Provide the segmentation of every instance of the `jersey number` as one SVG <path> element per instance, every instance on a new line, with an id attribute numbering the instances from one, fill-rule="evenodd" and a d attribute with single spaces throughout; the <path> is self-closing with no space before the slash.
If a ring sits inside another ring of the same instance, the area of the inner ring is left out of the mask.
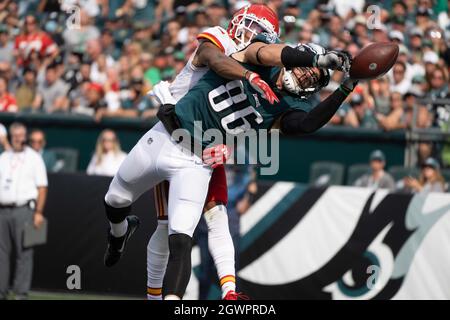
<path id="1" fill-rule="evenodd" d="M 263 122 L 263 117 L 256 111 L 254 107 L 250 105 L 244 90 L 242 82 L 238 80 L 234 80 L 211 91 L 208 93 L 209 102 L 214 111 L 218 113 L 219 115 L 224 113 L 231 108 L 233 112 L 222 117 L 221 120 L 221 125 L 226 132 L 233 135 L 237 135 L 247 131 Z"/>

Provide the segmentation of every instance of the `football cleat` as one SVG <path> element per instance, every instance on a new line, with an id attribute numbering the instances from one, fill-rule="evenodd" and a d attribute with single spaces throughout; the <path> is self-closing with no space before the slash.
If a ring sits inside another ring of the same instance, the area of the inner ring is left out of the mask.
<path id="1" fill-rule="evenodd" d="M 108 242 L 107 249 L 104 256 L 104 265 L 107 267 L 111 267 L 115 265 L 120 259 L 124 251 L 126 244 L 132 235 L 137 229 L 140 223 L 137 216 L 132 215 L 126 218 L 128 222 L 128 227 L 126 233 L 121 237 L 114 237 L 111 233 L 109 228 L 108 233 Z"/>
<path id="2" fill-rule="evenodd" d="M 225 296 L 223 299 L 224 300 L 250 300 L 249 297 L 241 293 L 238 293 L 232 290 L 230 290 Z"/>

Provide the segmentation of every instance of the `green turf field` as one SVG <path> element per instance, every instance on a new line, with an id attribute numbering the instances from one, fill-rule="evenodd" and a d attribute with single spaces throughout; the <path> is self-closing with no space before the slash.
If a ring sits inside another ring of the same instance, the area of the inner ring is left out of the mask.
<path id="1" fill-rule="evenodd" d="M 51 292 L 35 291 L 31 291 L 29 297 L 30 300 L 142 300 L 146 298 L 144 297 L 117 296 L 89 294 L 73 293 Z"/>

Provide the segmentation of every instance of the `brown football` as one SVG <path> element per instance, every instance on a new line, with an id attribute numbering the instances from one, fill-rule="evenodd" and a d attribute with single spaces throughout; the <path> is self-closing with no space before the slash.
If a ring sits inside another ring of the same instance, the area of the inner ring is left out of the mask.
<path id="1" fill-rule="evenodd" d="M 399 48 L 395 43 L 384 42 L 382 43 L 374 43 L 370 44 L 364 48 L 354 57 L 350 70 L 350 77 L 354 79 L 364 80 L 377 78 L 387 73 L 393 66 L 398 58 Z"/>

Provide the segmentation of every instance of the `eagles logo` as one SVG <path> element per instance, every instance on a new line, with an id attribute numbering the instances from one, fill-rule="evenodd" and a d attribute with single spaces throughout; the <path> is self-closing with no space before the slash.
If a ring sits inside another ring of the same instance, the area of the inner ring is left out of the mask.
<path id="1" fill-rule="evenodd" d="M 450 204 L 423 210 L 427 195 L 393 194 L 379 195 L 377 200 L 377 192 L 373 192 L 368 198 L 349 239 L 326 263 L 313 272 L 295 281 L 277 285 L 257 283 L 241 278 L 241 289 L 254 299 L 391 299 L 398 293 L 412 264 L 414 256 L 425 237 L 440 218 L 450 210 Z M 296 203 L 302 202 L 300 206 L 292 207 L 257 239 L 245 249 L 241 256 L 241 270 L 259 259 L 288 234 L 304 218 L 326 189 L 310 189 L 304 193 Z M 290 256 L 295 255 L 296 246 L 292 246 Z"/>

